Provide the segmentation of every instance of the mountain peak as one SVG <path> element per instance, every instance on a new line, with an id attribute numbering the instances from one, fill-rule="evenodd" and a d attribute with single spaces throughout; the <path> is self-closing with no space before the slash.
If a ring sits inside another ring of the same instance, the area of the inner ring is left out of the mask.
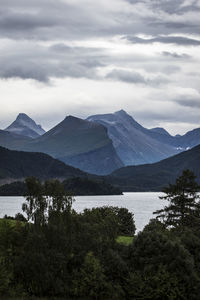
<path id="1" fill-rule="evenodd" d="M 82 120 L 80 119 L 79 118 L 72 115 L 67 115 L 64 120 Z"/>
<path id="2" fill-rule="evenodd" d="M 21 135 L 27 136 L 33 138 L 35 138 L 45 133 L 46 132 L 42 129 L 41 125 L 37 125 L 34 120 L 32 120 L 29 116 L 24 113 L 19 113 L 15 121 L 9 126 L 4 130 L 15 133 Z"/>
<path id="3" fill-rule="evenodd" d="M 155 132 L 161 134 L 167 135 L 169 136 L 171 135 L 167 132 L 168 131 L 161 127 L 157 127 L 155 128 L 151 128 L 150 131 Z"/>
<path id="4" fill-rule="evenodd" d="M 78 128 L 85 129 L 89 128 L 103 126 L 101 125 L 93 122 L 87 121 L 89 120 L 84 120 L 80 118 L 71 115 L 67 115 L 64 120 L 57 125 L 58 128 L 59 126 L 59 130 L 62 129 L 73 130 Z"/>
<path id="5" fill-rule="evenodd" d="M 17 120 L 28 120 L 26 119 L 31 120 L 32 120 L 27 114 L 23 113 L 19 113 L 16 119 Z"/>
<path id="6" fill-rule="evenodd" d="M 126 111 L 122 109 L 120 110 L 115 112 L 115 114 L 122 115 L 128 115 Z"/>

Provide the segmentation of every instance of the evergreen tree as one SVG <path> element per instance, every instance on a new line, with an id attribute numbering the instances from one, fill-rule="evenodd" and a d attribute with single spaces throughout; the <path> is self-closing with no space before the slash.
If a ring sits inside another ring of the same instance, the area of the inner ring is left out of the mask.
<path id="1" fill-rule="evenodd" d="M 164 209 L 159 210 L 153 213 L 158 215 L 157 218 L 161 220 L 165 225 L 170 227 L 189 226 L 193 227 L 199 224 L 200 218 L 200 205 L 198 192 L 200 187 L 195 180 L 196 177 L 192 171 L 188 170 L 184 170 L 181 176 L 177 179 L 175 184 L 168 184 L 170 185 L 162 190 L 166 194 L 159 198 L 169 201 L 169 205 L 164 207 Z"/>

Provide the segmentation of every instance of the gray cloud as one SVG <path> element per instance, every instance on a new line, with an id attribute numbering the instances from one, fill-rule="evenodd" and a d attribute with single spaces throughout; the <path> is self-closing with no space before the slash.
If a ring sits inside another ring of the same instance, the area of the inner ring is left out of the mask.
<path id="1" fill-rule="evenodd" d="M 200 94 L 198 98 L 198 96 L 184 96 L 180 98 L 177 99 L 177 97 L 174 101 L 180 105 L 183 106 L 193 108 L 200 108 Z"/>
<path id="2" fill-rule="evenodd" d="M 144 3 L 155 10 L 161 11 L 165 12 L 169 14 L 177 14 L 181 15 L 187 12 L 199 11 L 200 9 L 198 5 L 196 0 L 191 0 L 190 3 L 191 4 L 184 5 L 184 0 L 162 0 L 158 1 L 154 0 L 149 1 L 147 0 L 139 1 L 141 0 L 125 0 L 128 2 L 132 4 L 134 4 L 142 2 Z"/>
<path id="3" fill-rule="evenodd" d="M 136 117 L 134 118 L 142 124 L 144 124 L 148 127 L 156 126 L 160 123 L 172 123 L 177 124 L 177 128 L 179 127 L 179 123 L 184 124 L 184 123 L 191 124 L 199 124 L 199 116 L 198 112 L 189 114 L 188 113 L 187 111 L 181 110 L 181 114 L 179 108 L 179 113 L 175 110 L 168 112 L 164 110 L 159 112 L 155 112 L 154 110 L 150 110 L 142 111 L 136 113 L 133 111 L 132 115 Z M 176 134 L 177 133 L 179 131 L 175 130 Z M 200 125 L 196 125 L 197 128 Z M 173 126 L 176 128 L 176 125 Z M 181 125 L 180 128 L 182 127 Z"/>
<path id="4" fill-rule="evenodd" d="M 158 43 L 169 44 L 173 44 L 185 46 L 199 46 L 200 44 L 200 40 L 190 38 L 179 36 L 159 36 L 154 38 L 146 39 L 141 38 L 133 36 L 127 36 L 126 39 L 131 42 L 137 44 L 149 44 Z"/>
<path id="5" fill-rule="evenodd" d="M 79 78 L 84 77 L 93 79 L 97 77 L 95 68 L 102 66 L 103 54 L 102 52 L 98 53 L 98 50 L 82 47 L 70 47 L 63 44 L 56 44 L 50 47 L 37 46 L 34 52 L 31 51 L 31 46 L 26 44 L 22 48 L 18 49 L 15 53 L 5 54 L 0 57 L 0 78 L 13 78 L 17 77 L 23 79 L 34 79 L 43 82 L 48 82 L 51 77 L 56 77 L 61 78 L 66 77 Z"/>
<path id="6" fill-rule="evenodd" d="M 165 64 L 164 66 L 160 71 L 164 73 L 165 74 L 169 74 L 167 75 L 172 74 L 182 71 L 180 70 L 182 69 L 178 66 L 174 65 L 169 65 Z"/>
<path id="7" fill-rule="evenodd" d="M 20 39 L 53 40 L 66 38 L 71 39 L 91 37 L 101 37 L 117 35 L 134 35 L 140 33 L 158 35 L 163 33 L 167 34 L 174 33 L 190 33 L 194 32 L 199 33 L 199 23 L 196 18 L 191 17 L 187 22 L 183 17 L 191 13 L 198 15 L 200 7 L 197 5 L 197 1 L 191 1 L 191 5 L 183 5 L 184 0 L 161 0 L 159 1 L 155 0 L 151 1 L 147 0 L 140 1 L 132 0 L 127 1 L 121 0 L 116 4 L 115 0 L 111 0 L 105 4 L 105 1 L 94 2 L 81 1 L 41 0 L 29 0 L 28 2 L 24 0 L 1 0 L 0 15 L 0 37 L 6 37 L 16 39 Z M 130 2 L 134 8 L 130 10 Z"/>
<path id="8" fill-rule="evenodd" d="M 115 69 L 113 70 L 107 74 L 106 78 L 119 81 L 130 83 L 138 84 L 153 85 L 151 86 L 158 85 L 165 83 L 165 84 L 169 82 L 169 79 L 166 78 L 162 76 L 158 76 L 153 78 L 147 78 L 142 75 L 139 73 L 134 71 L 130 71 L 118 69 Z"/>
<path id="9" fill-rule="evenodd" d="M 146 83 L 146 79 L 140 74 L 136 72 L 116 69 L 115 69 L 108 73 L 106 77 L 110 79 L 117 80 L 129 83 L 140 83 L 144 84 Z"/>
<path id="10" fill-rule="evenodd" d="M 184 117 L 188 123 L 192 123 L 195 115 L 195 122 L 199 122 L 199 97 L 183 97 L 178 99 L 176 95 L 191 93 L 199 88 L 199 79 L 197 73 L 200 67 L 200 57 L 199 53 L 200 37 L 199 29 L 200 21 L 199 14 L 200 6 L 199 1 L 193 0 L 103 0 L 99 1 L 89 0 L 1 0 L 0 11 L 0 79 L 8 78 L 33 79 L 45 83 L 50 83 L 51 78 L 68 79 L 55 81 L 55 85 L 45 84 L 40 91 L 32 82 L 18 80 L 1 80 L 1 94 L 4 99 L 1 112 L 1 119 L 3 114 L 9 114 L 20 106 L 22 110 L 27 104 L 31 111 L 40 110 L 42 101 L 46 101 L 44 105 L 44 111 L 53 120 L 54 111 L 67 111 L 70 107 L 73 113 L 77 110 L 93 114 L 100 109 L 106 112 L 107 108 L 111 111 L 122 107 L 133 112 L 137 106 L 139 114 L 151 124 L 155 119 L 157 123 L 161 121 L 168 123 L 184 122 Z M 30 89 L 30 95 L 32 100 L 27 101 L 27 93 Z M 50 110 L 45 109 L 51 100 Z M 13 99 L 13 93 L 18 96 Z M 154 108 L 151 101 L 155 101 Z M 132 97 L 134 92 L 134 102 Z"/>
<path id="11" fill-rule="evenodd" d="M 179 53 L 173 52 L 164 51 L 163 50 L 162 55 L 169 57 L 171 57 L 177 59 L 187 59 L 191 58 L 191 56 L 187 54 L 183 53 L 181 54 L 177 54 Z"/>

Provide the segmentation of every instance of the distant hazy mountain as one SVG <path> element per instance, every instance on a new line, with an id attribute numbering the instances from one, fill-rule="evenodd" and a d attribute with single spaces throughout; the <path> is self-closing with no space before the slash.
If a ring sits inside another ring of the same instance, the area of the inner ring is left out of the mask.
<path id="1" fill-rule="evenodd" d="M 184 169 L 190 169 L 196 174 L 198 182 L 200 183 L 200 144 L 192 149 L 181 153 L 174 156 L 153 164 L 150 164 L 135 166 L 124 167 L 112 173 L 108 178 L 110 183 L 114 184 L 118 186 L 124 191 L 161 191 L 163 187 L 168 185 L 168 183 L 173 183 L 177 177 L 181 175 L 181 174 Z"/>
<path id="2" fill-rule="evenodd" d="M 108 174 L 118 168 L 123 166 L 123 164 L 119 158 L 108 135 L 105 127 L 99 124 L 80 119 L 72 116 L 68 116 L 59 124 L 43 135 L 27 143 L 24 149 L 25 151 L 42 152 L 46 153 L 54 157 L 59 159 L 68 164 L 81 169 L 90 173 L 99 174 Z"/>
<path id="3" fill-rule="evenodd" d="M 105 126 L 108 130 L 108 134 L 112 141 L 117 153 L 125 165 L 135 165 L 155 162 L 178 153 L 176 147 L 170 144 L 172 137 L 163 129 L 155 129 L 149 130 L 145 128 L 138 123 L 129 115 L 123 110 L 121 110 L 112 114 L 106 114 L 90 116 L 87 120 L 99 123 Z"/>
<path id="4" fill-rule="evenodd" d="M 196 129 L 190 131 L 185 134 L 186 135 L 181 136 L 179 135 L 175 137 L 175 143 L 177 147 L 182 147 L 180 148 L 188 149 L 200 144 L 200 128 L 196 128 Z"/>
<path id="5" fill-rule="evenodd" d="M 123 110 L 113 113 L 90 116 L 86 121 L 72 116 L 66 117 L 63 121 L 47 132 L 45 134 L 43 129 L 27 116 L 20 113 L 16 120 L 5 130 L 0 130 L 0 146 L 6 147 L 10 149 L 27 151 L 32 152 L 43 152 L 61 160 L 70 165 L 81 169 L 87 172 L 102 175 L 106 175 L 117 169 L 126 165 L 136 165 L 156 162 L 191 148 L 200 144 L 200 128 L 195 129 L 182 136 L 181 135 L 171 136 L 165 129 L 160 127 L 149 129 L 142 126 Z"/>
<path id="6" fill-rule="evenodd" d="M 8 148 L 12 150 L 22 150 L 25 144 L 31 140 L 33 139 L 22 135 L 21 135 L 9 132 L 10 131 L 0 130 L 0 146 Z"/>
<path id="7" fill-rule="evenodd" d="M 170 136 L 170 135 L 165 129 L 160 127 L 156 127 L 156 128 L 149 129 L 153 132 L 154 132 L 165 135 Z"/>
<path id="8" fill-rule="evenodd" d="M 0 147 L 0 182 L 4 181 L 3 182 L 16 180 L 23 179 L 29 176 L 33 176 L 37 177 L 41 179 L 58 178 L 63 178 L 63 179 L 80 176 L 87 176 L 87 174 L 78 169 L 66 165 L 62 162 L 53 158 L 46 154 L 40 153 L 35 153 L 18 151 L 14 151 L 6 149 L 7 148 Z"/>
<path id="9" fill-rule="evenodd" d="M 42 125 L 37 125 L 30 117 L 23 113 L 20 113 L 17 117 L 15 121 L 9 126 L 4 130 L 11 132 L 12 133 L 13 133 L 21 135 L 26 136 L 33 138 L 35 138 L 45 133 L 44 129 L 40 126 Z"/>

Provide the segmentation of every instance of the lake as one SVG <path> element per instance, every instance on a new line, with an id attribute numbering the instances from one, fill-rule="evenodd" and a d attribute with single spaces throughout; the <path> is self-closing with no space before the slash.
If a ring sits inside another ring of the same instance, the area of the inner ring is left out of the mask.
<path id="1" fill-rule="evenodd" d="M 164 207 L 167 203 L 163 200 L 160 200 L 159 197 L 162 193 L 151 192 L 147 192 L 143 193 L 139 192 L 137 193 L 124 193 L 124 195 L 100 196 L 76 196 L 75 199 L 76 200 L 73 204 L 73 208 L 78 212 L 82 211 L 86 208 L 90 208 L 103 206 L 107 205 L 112 206 L 124 207 L 134 214 L 134 219 L 136 224 L 137 232 L 142 230 L 149 221 L 153 216 L 153 212 Z M 2 217 L 6 214 L 10 216 L 15 216 L 16 213 L 21 212 L 21 206 L 25 199 L 22 197 L 8 197 L 0 196 L 0 217 Z"/>

